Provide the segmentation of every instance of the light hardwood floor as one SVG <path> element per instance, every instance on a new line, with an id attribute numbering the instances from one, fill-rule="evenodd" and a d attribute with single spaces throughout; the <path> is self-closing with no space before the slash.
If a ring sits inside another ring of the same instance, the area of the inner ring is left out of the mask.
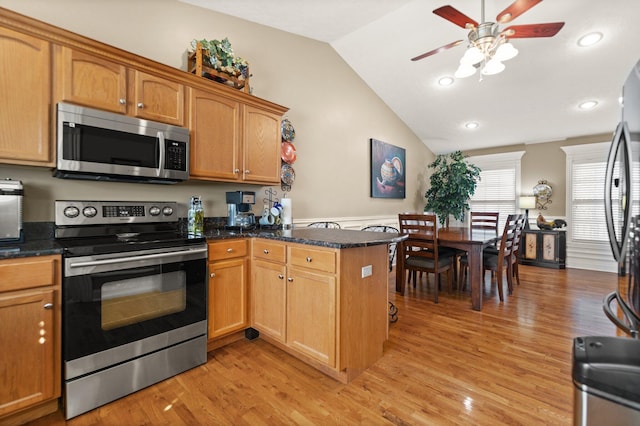
<path id="1" fill-rule="evenodd" d="M 389 277 L 389 297 L 399 308 L 399 322 L 390 325 L 390 335 L 382 359 L 348 385 L 339 383 L 259 339 L 252 341 L 243 340 L 211 352 L 206 364 L 68 421 L 67 425 L 210 425 L 227 424 L 250 425 L 348 425 L 352 424 L 439 425 L 457 424 L 496 425 L 568 425 L 572 423 L 572 403 L 571 354 L 573 337 L 584 335 L 616 335 L 615 329 L 602 312 L 601 303 L 604 295 L 619 285 L 615 274 L 569 269 L 560 271 L 521 265 L 521 284 L 501 304 L 486 274 L 483 312 L 471 311 L 469 294 L 441 292 L 439 305 L 433 303 L 432 287 L 422 283 L 415 289 L 408 287 L 404 297 L 395 293 L 394 271 Z M 61 425 L 66 423 L 59 412 L 32 423 L 36 425 Z"/>

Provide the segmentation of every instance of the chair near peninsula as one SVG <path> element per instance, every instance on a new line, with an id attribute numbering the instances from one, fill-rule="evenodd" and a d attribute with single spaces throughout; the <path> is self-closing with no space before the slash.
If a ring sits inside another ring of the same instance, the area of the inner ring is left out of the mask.
<path id="1" fill-rule="evenodd" d="M 381 232 L 399 233 L 399 231 L 396 227 L 384 225 L 370 225 L 372 226 L 367 226 L 361 229 L 362 231 Z M 391 243 L 387 246 L 389 246 L 389 271 L 392 271 L 393 266 L 393 262 L 396 256 L 397 244 L 395 243 Z"/>
<path id="2" fill-rule="evenodd" d="M 341 228 L 340 224 L 336 222 L 326 221 L 320 221 L 318 222 L 314 222 L 307 225 L 307 227 L 314 228 L 322 228 L 337 229 L 341 229 Z"/>
<path id="3" fill-rule="evenodd" d="M 434 273 L 435 294 L 433 302 L 438 303 L 438 293 L 440 285 L 440 274 L 447 271 L 448 288 L 451 289 L 452 274 L 454 261 L 453 251 L 447 250 L 439 251 L 437 239 L 437 218 L 436 214 L 399 213 L 400 233 L 410 235 L 402 244 L 404 250 L 397 256 L 405 256 L 403 276 L 403 285 L 405 270 L 413 274 L 413 285 L 416 286 L 417 272 Z"/>

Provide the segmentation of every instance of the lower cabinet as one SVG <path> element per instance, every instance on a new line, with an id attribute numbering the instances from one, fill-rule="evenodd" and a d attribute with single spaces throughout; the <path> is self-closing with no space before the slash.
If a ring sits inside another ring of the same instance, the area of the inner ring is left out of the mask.
<path id="1" fill-rule="evenodd" d="M 260 336 L 338 380 L 346 383 L 382 356 L 383 343 L 387 338 L 388 258 L 386 245 L 337 249 L 256 238 L 252 241 L 251 326 L 260 332 Z M 366 266 L 371 266 L 374 274 L 364 277 L 361 270 Z"/>
<path id="2" fill-rule="evenodd" d="M 565 269 L 566 251 L 566 231 L 542 230 L 523 230 L 520 252 L 520 264 L 539 266 L 561 269 Z"/>
<path id="3" fill-rule="evenodd" d="M 208 243 L 208 270 L 209 274 L 208 295 L 208 341 L 248 328 L 248 316 L 247 309 L 248 305 L 247 294 L 248 266 L 248 239 L 231 239 Z"/>
<path id="4" fill-rule="evenodd" d="M 0 424 L 10 423 L 20 424 L 56 411 L 61 393 L 61 257 L 57 255 L 0 260 L 0 345 L 2 355 L 0 357 L 0 375 L 2 382 L 0 389 Z"/>

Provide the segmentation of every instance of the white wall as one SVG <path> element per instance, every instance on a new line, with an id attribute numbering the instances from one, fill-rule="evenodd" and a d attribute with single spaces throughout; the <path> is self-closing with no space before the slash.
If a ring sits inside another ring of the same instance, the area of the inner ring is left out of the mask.
<path id="1" fill-rule="evenodd" d="M 329 45 L 171 0 L 0 0 L 0 6 L 174 67 L 185 69 L 187 49 L 192 39 L 229 37 L 236 54 L 249 60 L 253 76 L 251 82 L 255 95 L 291 108 L 287 115 L 296 128 L 297 159 L 294 165 L 296 179 L 291 194 L 294 219 L 313 218 L 394 216 L 400 211 L 423 210 L 428 168 L 434 155 L 359 78 L 342 60 Z M 207 216 L 226 216 L 224 192 L 232 190 L 257 190 L 256 214 L 261 211 L 265 188 L 251 185 L 190 182 L 169 186 L 98 182 L 67 181 L 52 178 L 49 169 L 0 165 L 0 178 L 9 177 L 23 180 L 25 186 L 24 221 L 53 220 L 53 200 L 66 199 L 173 200 L 186 203 L 192 194 L 202 194 Z M 406 200 L 370 198 L 369 138 L 376 138 L 406 149 Z M 0 64 L 0 66 L 20 66 L 16 64 Z"/>

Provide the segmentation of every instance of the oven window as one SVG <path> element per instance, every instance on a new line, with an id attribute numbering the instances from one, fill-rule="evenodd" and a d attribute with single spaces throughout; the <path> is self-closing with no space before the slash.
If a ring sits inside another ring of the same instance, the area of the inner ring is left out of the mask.
<path id="1" fill-rule="evenodd" d="M 187 294 L 186 287 L 186 273 L 182 270 L 108 282 L 101 287 L 101 326 L 103 330 L 110 330 L 184 311 L 186 307 Z"/>

